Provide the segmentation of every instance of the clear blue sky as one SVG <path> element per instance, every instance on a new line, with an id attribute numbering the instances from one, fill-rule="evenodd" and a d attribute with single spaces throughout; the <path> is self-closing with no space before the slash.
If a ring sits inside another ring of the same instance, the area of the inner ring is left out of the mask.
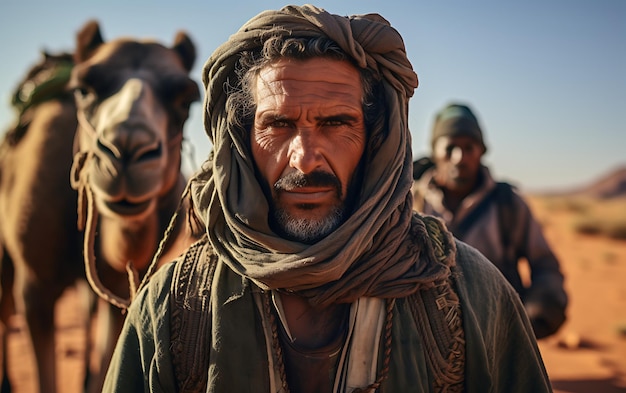
<path id="1" fill-rule="evenodd" d="M 380 13 L 403 35 L 409 57 L 420 79 L 420 85 L 410 103 L 410 123 L 415 157 L 428 153 L 428 138 L 434 112 L 451 100 L 460 100 L 471 105 L 479 117 L 490 149 L 484 159 L 497 177 L 513 181 L 526 191 L 568 188 L 586 184 L 621 164 L 626 164 L 626 0 L 565 0 L 493 1 L 439 0 L 423 1 L 321 0 L 313 3 L 337 14 Z M 76 31 L 90 18 L 99 19 L 105 40 L 127 36 L 153 38 L 171 44 L 177 30 L 185 29 L 197 45 L 198 58 L 191 75 L 199 82 L 202 65 L 214 49 L 223 42 L 245 22 L 260 11 L 279 8 L 290 3 L 283 1 L 236 0 L 219 1 L 77 0 L 0 0 L 0 126 L 4 130 L 14 118 L 9 103 L 10 93 L 29 66 L 36 61 L 40 50 L 72 50 Z M 202 126 L 200 104 L 196 104 L 186 128 L 187 137 L 195 147 L 195 161 L 200 164 L 211 148 Z"/>

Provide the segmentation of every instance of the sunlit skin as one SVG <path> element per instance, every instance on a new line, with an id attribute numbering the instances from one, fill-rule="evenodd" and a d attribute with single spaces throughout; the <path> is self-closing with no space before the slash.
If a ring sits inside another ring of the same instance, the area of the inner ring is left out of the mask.
<path id="1" fill-rule="evenodd" d="M 340 225 L 342 219 L 337 217 L 337 212 L 344 210 L 350 187 L 366 145 L 366 134 L 362 104 L 362 89 L 359 72 L 348 62 L 319 58 L 307 60 L 281 60 L 262 70 L 257 78 L 254 98 L 257 105 L 251 139 L 252 152 L 258 171 L 267 185 L 274 224 L 289 237 L 302 241 L 313 242 L 326 235 Z M 336 338 L 346 314 L 345 305 L 336 305 L 321 309 L 313 309 L 307 301 L 296 295 L 280 294 L 290 330 L 300 348 L 311 349 L 326 345 Z"/>
<path id="2" fill-rule="evenodd" d="M 278 224 L 289 235 L 297 239 L 301 236 L 284 227 L 291 222 L 303 223 L 306 232 L 309 226 L 324 226 L 326 221 L 332 221 L 317 237 L 323 236 L 341 224 L 333 216 L 343 209 L 351 179 L 357 168 L 365 147 L 366 135 L 362 105 L 362 92 L 360 74 L 350 62 L 319 58 L 308 60 L 294 60 L 282 59 L 263 69 L 257 78 L 254 94 L 256 109 L 251 138 L 252 153 L 259 172 L 270 189 L 272 209 L 284 215 L 284 222 Z M 308 240 L 305 232 L 300 240 Z"/>
<path id="3" fill-rule="evenodd" d="M 433 153 L 433 159 L 436 165 L 435 175 L 434 177 L 435 181 L 444 191 L 446 206 L 452 210 L 456 210 L 461 200 L 471 192 L 476 186 L 481 165 L 481 159 L 484 153 L 484 148 L 479 142 L 472 138 L 467 136 L 441 136 L 435 142 Z"/>

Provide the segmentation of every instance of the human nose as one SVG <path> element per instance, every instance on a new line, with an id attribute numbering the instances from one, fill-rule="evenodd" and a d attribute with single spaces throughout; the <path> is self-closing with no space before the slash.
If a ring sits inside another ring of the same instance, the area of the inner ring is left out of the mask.
<path id="1" fill-rule="evenodd" d="M 290 148 L 290 166 L 298 170 L 303 173 L 310 173 L 320 166 L 322 156 L 317 138 L 307 131 L 299 131 L 297 135 L 292 140 Z"/>

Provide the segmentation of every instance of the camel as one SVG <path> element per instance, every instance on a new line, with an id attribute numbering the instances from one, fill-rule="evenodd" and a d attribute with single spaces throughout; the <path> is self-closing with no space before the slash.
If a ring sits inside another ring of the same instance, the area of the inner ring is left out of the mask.
<path id="1" fill-rule="evenodd" d="M 184 124 L 188 117 L 191 104 L 199 99 L 198 85 L 188 76 L 196 57 L 194 44 L 184 31 L 178 32 L 171 48 L 153 41 L 141 41 L 125 38 L 104 42 L 97 21 L 89 21 L 78 31 L 74 56 L 58 56 L 65 60 L 64 79 L 56 82 L 64 87 L 62 92 L 39 102 L 33 102 L 24 110 L 18 127 L 7 135 L 0 149 L 0 255 L 2 259 L 2 315 L 6 316 L 13 300 L 16 311 L 24 315 L 37 365 L 39 391 L 53 393 L 62 388 L 56 381 L 54 329 L 54 305 L 66 288 L 87 279 L 100 298 L 97 310 L 98 331 L 89 352 L 95 353 L 86 360 L 86 386 L 88 391 L 99 391 L 124 319 L 123 310 L 130 302 L 142 277 L 161 264 L 172 260 L 197 238 L 185 220 L 184 195 L 186 180 L 181 171 L 181 148 Z M 45 68 L 57 58 L 47 55 L 44 63 L 28 75 L 16 94 L 26 96 L 25 86 L 37 86 L 60 67 Z"/>

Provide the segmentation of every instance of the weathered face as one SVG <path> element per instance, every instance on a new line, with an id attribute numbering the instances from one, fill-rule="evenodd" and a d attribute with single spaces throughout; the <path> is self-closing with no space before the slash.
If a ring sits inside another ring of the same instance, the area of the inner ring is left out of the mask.
<path id="1" fill-rule="evenodd" d="M 304 242 L 313 242 L 325 236 L 343 222 L 351 182 L 365 148 L 366 134 L 362 105 L 362 90 L 360 76 L 356 68 L 346 61 L 318 58 L 298 61 L 283 59 L 261 70 L 257 78 L 254 94 L 256 109 L 251 135 L 252 153 L 259 172 L 269 191 L 272 223 L 283 235 Z"/>
<path id="2" fill-rule="evenodd" d="M 98 209 L 102 214 L 123 216 L 128 219 L 140 220 L 157 208 L 158 198 L 171 190 L 178 178 L 180 167 L 180 144 L 182 140 L 183 123 L 187 118 L 190 103 L 198 98 L 197 85 L 189 78 L 178 54 L 173 50 L 154 43 L 122 42 L 101 43 L 88 59 L 75 67 L 71 81 L 76 93 L 81 129 L 80 138 L 81 150 L 94 152 L 88 167 L 90 185 L 94 192 Z"/>
<path id="3" fill-rule="evenodd" d="M 477 178 L 481 163 L 481 158 L 484 152 L 483 146 L 473 138 L 466 136 L 458 136 L 452 137 L 446 136 L 442 136 L 435 141 L 433 156 L 434 161 L 436 165 L 436 180 L 439 185 L 452 191 L 461 192 L 469 192 L 474 185 Z"/>

